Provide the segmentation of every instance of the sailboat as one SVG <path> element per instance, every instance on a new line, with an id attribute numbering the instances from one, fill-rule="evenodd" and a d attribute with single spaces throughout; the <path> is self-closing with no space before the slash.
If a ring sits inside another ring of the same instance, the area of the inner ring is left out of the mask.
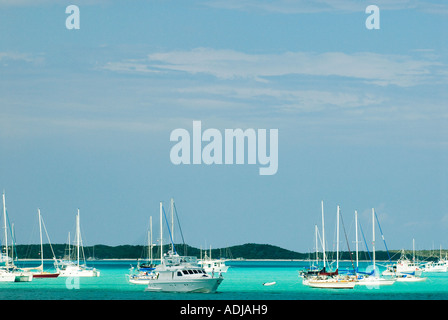
<path id="1" fill-rule="evenodd" d="M 207 274 L 203 268 L 198 265 L 197 257 L 193 256 L 182 256 L 178 255 L 175 249 L 172 234 L 170 232 L 171 244 L 172 242 L 171 250 L 165 254 L 163 252 L 162 236 L 163 230 L 163 206 L 161 201 L 160 204 L 160 262 L 152 272 L 145 291 L 162 292 L 187 292 L 214 293 L 223 280 L 222 274 L 217 277 Z"/>
<path id="2" fill-rule="evenodd" d="M 308 282 L 311 277 L 317 277 L 321 270 L 319 265 L 319 261 L 318 236 L 319 232 L 317 224 L 315 226 L 315 251 L 316 249 L 315 256 L 315 262 L 308 268 L 299 271 L 299 277 L 303 279 L 302 282 L 306 286 Z M 322 224 L 323 240 L 321 240 L 321 242 L 323 250 L 323 268 L 322 270 L 324 270 L 326 266 L 325 247 L 324 219 L 323 212 L 323 201 L 322 204 Z"/>
<path id="3" fill-rule="evenodd" d="M 375 251 L 375 212 L 373 207 L 372 209 L 372 240 L 373 262 L 373 270 L 371 274 L 363 273 L 364 274 L 358 273 L 357 282 L 358 285 L 374 286 L 383 285 L 391 285 L 395 283 L 395 278 L 388 278 L 380 277 L 377 270 L 376 266 Z M 355 212 L 356 216 L 356 223 L 357 221 L 357 212 Z M 357 231 L 356 234 L 357 236 Z"/>
<path id="4" fill-rule="evenodd" d="M 323 200 L 322 203 L 322 229 L 323 239 L 322 243 L 323 251 L 323 261 L 324 265 L 322 270 L 315 272 L 306 273 L 302 274 L 303 281 L 302 282 L 304 285 L 315 288 L 342 289 L 352 289 L 355 287 L 356 283 L 355 279 L 349 275 L 339 274 L 339 224 L 340 208 L 341 207 L 337 206 L 337 260 L 336 262 L 337 266 L 335 272 L 327 272 L 326 269 L 325 259 L 326 261 L 325 252 L 325 240 L 324 223 L 324 219 Z"/>
<path id="5" fill-rule="evenodd" d="M 153 248 L 152 239 L 152 215 L 150 218 L 150 231 L 148 235 L 148 262 L 141 264 L 139 260 L 136 271 L 132 266 L 130 272 L 128 276 L 128 281 L 133 284 L 143 284 L 148 285 L 149 281 L 153 276 L 152 272 L 155 268 L 155 264 L 153 263 L 152 252 L 152 246 Z"/>
<path id="6" fill-rule="evenodd" d="M 38 209 L 39 226 L 40 236 L 40 247 L 41 265 L 37 267 L 31 268 L 26 268 L 26 270 L 28 270 L 32 272 L 34 278 L 56 278 L 59 276 L 59 272 L 52 272 L 44 271 L 43 268 L 43 251 L 42 230 L 42 219 L 43 219 L 40 212 L 40 209 Z M 51 249 L 53 253 L 53 259 L 57 265 L 57 261 L 50 243 L 50 245 Z M 47 233 L 47 237 L 48 239 L 48 235 Z"/>
<path id="7" fill-rule="evenodd" d="M 16 278 L 15 274 L 11 271 L 9 267 L 9 263 L 13 260 L 9 257 L 8 252 L 7 235 L 6 226 L 5 228 L 5 248 L 6 254 L 2 256 L 2 263 L 4 263 L 0 269 L 0 282 L 15 282 L 15 278 Z M 2 196 L 3 204 L 3 214 L 5 218 L 5 222 L 6 220 L 6 216 L 5 199 L 5 195 L 3 192 L 3 198 Z"/>
<path id="8" fill-rule="evenodd" d="M 386 271 L 383 272 L 383 274 L 394 274 L 398 282 L 419 282 L 426 281 L 427 278 L 423 277 L 422 276 L 424 269 L 416 262 L 415 257 L 415 242 L 413 238 L 413 257 L 411 262 L 406 256 L 403 249 L 401 256 L 395 265 L 388 267 Z"/>
<path id="9" fill-rule="evenodd" d="M 212 259 L 211 248 L 210 246 L 209 256 L 205 250 L 204 257 L 199 260 L 199 265 L 203 267 L 206 272 L 211 273 L 224 273 L 228 271 L 229 266 L 226 265 L 226 260 L 221 258 L 219 259 Z M 201 256 L 202 254 L 202 249 L 201 251 Z"/>
<path id="10" fill-rule="evenodd" d="M 442 248 L 440 247 L 439 259 L 438 261 L 434 261 L 428 262 L 424 265 L 424 272 L 428 272 L 431 273 L 436 272 L 438 273 L 443 272 L 447 272 L 448 270 L 448 262 L 447 260 L 442 258 Z"/>
<path id="11" fill-rule="evenodd" d="M 299 277 L 303 278 L 304 277 L 311 275 L 315 275 L 318 273 L 319 269 L 318 264 L 319 266 L 319 258 L 318 239 L 318 227 L 316 223 L 315 228 L 315 260 L 314 260 L 311 265 L 311 258 L 310 261 L 310 265 L 309 267 L 299 271 Z"/>
<path id="12" fill-rule="evenodd" d="M 412 261 L 407 258 L 404 249 L 402 250 L 400 258 L 397 260 L 396 264 L 387 267 L 387 268 L 383 273 L 383 275 L 391 275 L 399 276 L 401 281 L 407 281 L 411 278 L 409 276 L 421 277 L 424 270 L 415 260 L 415 256 L 414 239 L 413 240 L 413 257 Z M 409 275 L 407 276 L 402 278 L 402 275 Z"/>
<path id="13" fill-rule="evenodd" d="M 76 261 L 68 260 L 64 260 L 66 261 L 61 260 L 57 262 L 56 267 L 60 277 L 100 277 L 100 271 L 95 268 L 89 267 L 86 266 L 85 259 L 83 264 L 80 263 L 81 235 L 80 229 L 80 225 L 79 208 L 76 217 L 76 241 L 77 253 L 76 257 L 77 257 Z"/>
<path id="14" fill-rule="evenodd" d="M 28 282 L 32 281 L 33 277 L 32 273 L 26 271 L 21 269 L 14 265 L 14 259 L 9 259 L 8 246 L 8 235 L 7 220 L 7 216 L 5 200 L 5 194 L 3 191 L 2 201 L 3 199 L 3 207 L 4 227 L 5 249 L 5 265 L 0 268 L 0 282 Z M 12 242 L 14 245 L 14 238 Z"/>
<path id="15" fill-rule="evenodd" d="M 432 262 L 432 261 L 425 264 L 424 268 L 424 272 L 434 273 L 438 273 L 447 272 L 448 270 L 448 265 L 446 261 L 441 259 L 442 260 L 440 260 L 436 262 Z"/>

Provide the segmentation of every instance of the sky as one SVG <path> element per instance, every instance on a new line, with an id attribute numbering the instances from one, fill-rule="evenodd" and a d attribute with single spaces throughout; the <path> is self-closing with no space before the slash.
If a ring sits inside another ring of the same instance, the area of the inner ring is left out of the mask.
<path id="1" fill-rule="evenodd" d="M 372 237 L 371 211 L 375 208 L 389 249 L 411 249 L 414 238 L 416 249 L 448 248 L 448 7 L 447 1 L 413 0 L 366 1 L 360 0 L 272 0 L 168 0 L 122 1 L 0 0 L 0 188 L 5 192 L 7 210 L 18 244 L 39 243 L 37 209 L 40 208 L 51 243 L 64 243 L 73 238 L 76 212 L 79 208 L 84 245 L 144 244 L 152 215 L 154 238 L 159 237 L 159 201 L 168 212 L 170 199 L 174 197 L 185 242 L 196 247 L 219 248 L 247 243 L 271 244 L 299 252 L 314 252 L 314 226 L 321 228 L 321 201 L 324 205 L 326 248 L 335 248 L 336 212 L 339 205 L 350 247 L 354 249 L 354 210 L 368 239 Z M 202 130 L 213 129 L 224 134 L 226 129 L 278 130 L 278 171 L 272 175 L 259 175 L 260 164 L 173 164 L 169 153 L 177 141 L 170 141 L 171 131 L 181 128 L 192 134 L 193 121 L 201 121 Z M 372 14 L 365 9 L 373 3 L 379 8 L 379 29 L 368 29 L 365 22 Z M 74 12 L 65 10 L 72 4 L 79 8 L 79 29 L 66 27 Z M 175 242 L 181 241 L 178 226 L 174 229 Z"/>

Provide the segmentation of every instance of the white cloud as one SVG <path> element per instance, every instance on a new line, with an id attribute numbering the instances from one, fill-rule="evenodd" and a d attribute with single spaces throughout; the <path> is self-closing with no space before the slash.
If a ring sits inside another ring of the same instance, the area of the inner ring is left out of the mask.
<path id="1" fill-rule="evenodd" d="M 429 13 L 448 13 L 448 4 L 433 3 L 435 1 L 409 0 L 378 0 L 373 3 L 368 1 L 350 0 L 321 0 L 317 1 L 301 0 L 278 0 L 274 1 L 268 0 L 211 0 L 203 2 L 205 5 L 217 8 L 234 10 L 251 11 L 258 11 L 274 13 L 287 14 L 317 13 L 324 12 L 340 12 L 344 13 L 357 12 L 363 12 L 368 5 L 373 4 L 377 5 L 382 10 L 396 10 L 413 9 Z"/>
<path id="2" fill-rule="evenodd" d="M 121 62 L 107 63 L 105 66 L 101 67 L 106 70 L 118 72 L 131 72 L 150 73 L 156 73 L 160 71 L 158 71 L 153 69 L 149 69 L 148 65 L 141 63 L 133 61 L 125 61 Z"/>
<path id="3" fill-rule="evenodd" d="M 0 52 L 0 63 L 3 65 L 7 65 L 11 62 L 23 62 L 27 63 L 38 64 L 42 63 L 44 60 L 43 56 L 37 55 L 33 55 L 25 53 L 15 52 Z"/>
<path id="4" fill-rule="evenodd" d="M 384 98 L 363 92 L 334 92 L 326 90 L 292 90 L 269 88 L 254 87 L 228 86 L 197 86 L 190 88 L 184 88 L 177 90 L 183 94 L 196 94 L 200 95 L 205 93 L 222 99 L 231 100 L 234 105 L 236 101 L 245 101 L 249 105 L 256 101 L 258 106 L 267 100 L 271 102 L 267 104 L 271 106 L 277 106 L 277 109 L 288 112 L 292 111 L 311 112 L 315 112 L 321 110 L 329 105 L 347 109 L 378 104 L 383 102 Z"/>
<path id="5" fill-rule="evenodd" d="M 39 6 L 52 5 L 56 5 L 54 4 L 65 6 L 72 5 L 74 1 L 68 0 L 0 0 L 0 7 L 3 6 L 32 7 Z M 78 0 L 75 4 L 79 6 L 80 5 L 106 4 L 108 0 Z"/>
<path id="6" fill-rule="evenodd" d="M 269 77 L 291 75 L 297 75 L 327 77 L 335 76 L 361 80 L 369 83 L 383 86 L 392 85 L 406 87 L 415 85 L 424 82 L 428 79 L 435 76 L 434 69 L 444 67 L 441 63 L 433 60 L 419 60 L 405 55 L 389 55 L 365 52 L 350 54 L 339 52 L 329 52 L 320 54 L 307 52 L 287 52 L 280 54 L 249 54 L 232 50 L 219 50 L 208 48 L 198 48 L 188 51 L 175 51 L 149 54 L 147 59 L 142 59 L 136 63 L 128 65 L 124 62 L 109 62 L 104 68 L 110 70 L 118 70 L 131 72 L 167 71 L 185 72 L 192 74 L 207 74 L 222 79 L 251 78 L 260 81 L 267 81 Z"/>

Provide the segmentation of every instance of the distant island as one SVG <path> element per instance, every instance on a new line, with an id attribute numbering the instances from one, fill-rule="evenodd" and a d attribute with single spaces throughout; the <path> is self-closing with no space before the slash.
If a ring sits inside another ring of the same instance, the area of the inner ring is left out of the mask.
<path id="1" fill-rule="evenodd" d="M 241 259 L 253 259 L 259 260 L 263 259 L 278 260 L 315 260 L 315 253 L 301 253 L 285 249 L 277 246 L 266 244 L 247 243 L 247 244 L 233 246 L 224 248 L 212 249 L 211 252 L 212 258 Z M 84 254 L 87 259 L 94 259 L 98 260 L 109 259 L 127 259 L 131 260 L 143 259 L 148 257 L 148 246 L 138 245 L 127 245 L 111 246 L 98 244 L 98 245 L 84 247 Z M 36 244 L 28 245 L 16 245 L 14 248 L 14 256 L 20 259 L 40 259 L 40 245 Z M 61 259 L 68 254 L 68 244 L 62 244 L 44 244 L 44 258 L 49 259 L 53 257 L 52 249 L 57 259 Z M 180 255 L 186 255 L 195 256 L 199 258 L 205 254 L 210 255 L 210 250 L 203 250 L 183 244 L 178 244 L 174 246 Z M 389 256 L 391 260 L 397 260 L 401 254 L 401 250 L 393 250 L 389 251 L 376 251 L 375 256 L 377 260 L 389 261 Z M 418 250 L 415 255 L 420 259 L 428 261 L 435 260 L 439 257 L 439 251 L 435 252 L 430 250 Z M 355 252 L 341 251 L 338 259 L 345 260 L 355 260 Z M 358 254 L 359 260 L 371 260 L 370 253 L 366 251 L 360 251 Z M 160 256 L 159 246 L 153 246 L 153 258 L 157 260 Z M 335 252 L 327 252 L 326 255 L 329 260 L 335 259 Z M 412 259 L 412 251 L 407 250 L 406 254 L 409 259 Z M 165 253 L 170 247 L 167 245 L 163 247 Z M 319 252 L 320 259 L 322 259 L 322 252 Z M 445 256 L 446 250 L 441 253 Z M 75 249 L 72 245 L 71 250 Z"/>

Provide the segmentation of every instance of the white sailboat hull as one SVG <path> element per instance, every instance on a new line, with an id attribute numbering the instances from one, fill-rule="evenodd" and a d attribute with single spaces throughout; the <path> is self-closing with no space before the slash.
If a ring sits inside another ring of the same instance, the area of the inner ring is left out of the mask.
<path id="1" fill-rule="evenodd" d="M 426 281 L 426 278 L 416 277 L 412 277 L 414 278 L 403 278 L 397 279 L 397 281 L 402 282 L 422 282 Z"/>
<path id="2" fill-rule="evenodd" d="M 58 270 L 59 274 L 59 277 L 98 277 L 100 276 L 100 272 L 94 268 L 92 269 L 86 269 L 76 266 L 69 266 L 62 270 Z"/>
<path id="3" fill-rule="evenodd" d="M 128 281 L 133 284 L 137 284 L 139 285 L 143 284 L 144 285 L 148 285 L 150 280 L 155 276 L 152 275 L 129 275 Z"/>
<path id="4" fill-rule="evenodd" d="M 85 271 L 80 271 L 76 272 L 61 272 L 59 275 L 59 277 L 98 277 L 100 276 L 99 272 Z"/>
<path id="5" fill-rule="evenodd" d="M 0 282 L 29 282 L 33 280 L 33 273 L 22 270 L 20 270 L 14 267 L 11 268 L 6 270 L 1 270 L 0 273 Z"/>
<path id="6" fill-rule="evenodd" d="M 15 280 L 16 276 L 12 273 L 8 272 L 0 272 L 0 282 L 15 282 Z"/>
<path id="7" fill-rule="evenodd" d="M 341 289 L 352 289 L 355 287 L 356 283 L 355 281 L 341 280 L 327 279 L 329 280 L 305 280 L 304 279 L 303 284 L 314 288 L 322 288 Z"/>
<path id="8" fill-rule="evenodd" d="M 142 279 L 136 278 L 138 279 L 129 279 L 129 282 L 133 284 L 142 285 L 147 285 L 149 284 L 149 280 L 147 279 Z"/>
<path id="9" fill-rule="evenodd" d="M 416 276 L 412 275 L 404 274 L 400 274 L 402 275 L 397 275 L 397 281 L 402 282 L 421 282 L 426 281 L 427 278 L 425 277 Z"/>
<path id="10" fill-rule="evenodd" d="M 414 273 L 415 276 L 421 276 L 423 272 L 423 270 L 417 267 L 397 267 L 397 273 Z"/>
<path id="11" fill-rule="evenodd" d="M 390 270 L 385 270 L 382 274 L 382 275 L 389 276 L 393 276 L 401 274 L 411 274 L 417 276 L 415 277 L 419 277 L 422 275 L 423 271 L 421 269 L 409 268 L 405 268 L 407 269 L 402 268 L 402 269 L 396 271 Z"/>
<path id="12" fill-rule="evenodd" d="M 383 285 L 392 285 L 394 284 L 396 280 L 394 279 L 387 279 L 376 277 L 364 277 L 366 278 L 359 279 L 357 282 L 358 285 L 372 286 Z"/>

